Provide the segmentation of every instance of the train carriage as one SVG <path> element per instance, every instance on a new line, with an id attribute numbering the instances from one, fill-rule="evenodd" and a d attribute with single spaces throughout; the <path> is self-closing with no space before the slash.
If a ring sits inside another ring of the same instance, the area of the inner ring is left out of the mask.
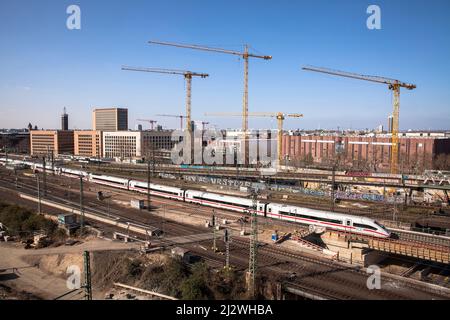
<path id="1" fill-rule="evenodd" d="M 203 205 L 208 206 L 229 210 L 241 212 L 245 212 L 252 208 L 253 202 L 251 199 L 247 199 L 238 197 L 224 195 L 193 190 L 187 190 L 185 193 L 185 201 L 188 202 L 195 203 Z"/>
<path id="2" fill-rule="evenodd" d="M 150 194 L 162 197 L 184 201 L 184 190 L 180 188 L 160 185 L 150 183 Z M 143 193 L 148 193 L 148 183 L 139 181 L 131 180 L 129 183 L 129 189 L 132 190 Z"/>
<path id="3" fill-rule="evenodd" d="M 82 175 L 83 179 L 88 179 L 88 173 L 84 171 L 74 169 L 64 168 L 60 168 L 60 173 L 61 175 L 69 177 L 78 178 Z"/>
<path id="4" fill-rule="evenodd" d="M 288 205 L 273 203 L 267 204 L 266 212 L 266 216 L 276 219 L 293 222 L 306 225 L 310 225 L 323 228 L 350 232 L 378 237 L 389 237 L 390 233 L 386 228 L 374 220 L 369 218 L 357 216 L 324 211 Z"/>
<path id="5" fill-rule="evenodd" d="M 130 180 L 125 178 L 121 178 L 102 175 L 93 174 L 89 174 L 89 181 L 100 184 L 107 185 L 113 187 L 117 187 L 119 188 L 128 190 Z"/>

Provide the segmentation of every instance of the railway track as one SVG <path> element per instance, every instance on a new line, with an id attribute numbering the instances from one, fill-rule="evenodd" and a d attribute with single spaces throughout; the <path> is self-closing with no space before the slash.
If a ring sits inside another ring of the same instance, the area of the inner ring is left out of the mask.
<path id="1" fill-rule="evenodd" d="M 224 218 L 228 220 L 235 221 L 244 215 L 243 214 L 226 211 L 220 209 L 206 208 L 197 204 L 183 203 L 169 199 L 160 198 L 152 196 L 152 202 L 164 206 L 164 210 L 175 212 L 183 211 L 181 213 L 196 216 L 202 216 L 206 219 L 210 219 L 214 210 L 217 218 Z M 412 241 L 446 246 L 450 247 L 450 240 L 442 237 L 433 237 L 426 234 L 420 234 L 416 232 L 409 232 L 396 229 L 393 231 L 399 236 L 399 240 Z M 75 208 L 79 208 L 79 203 L 63 199 L 64 195 L 60 188 L 66 186 L 66 181 L 70 181 L 68 185 L 72 184 L 73 178 L 48 175 L 47 185 L 52 187 L 50 192 L 60 193 L 60 199 Z M 98 200 L 94 197 L 85 197 L 90 200 L 84 203 L 90 206 L 93 211 L 98 213 L 105 214 L 104 210 L 98 209 L 105 206 L 104 202 Z M 114 209 L 114 207 L 110 207 L 110 211 L 116 215 L 125 219 L 136 219 L 136 211 L 128 214 L 128 210 L 120 209 Z M 260 222 L 268 224 L 274 224 L 291 228 L 294 226 L 292 223 L 260 217 Z M 30 188 L 36 191 L 35 183 L 31 177 L 23 177 L 21 178 L 29 183 L 18 182 L 23 188 Z M 101 188 L 115 193 L 128 194 L 132 191 L 118 189 L 102 185 Z M 148 223 L 151 216 L 146 215 L 137 217 L 138 223 Z M 161 218 L 156 222 L 160 224 L 170 224 L 171 222 Z M 9 176 L 3 179 L 9 179 L 10 184 L 16 183 L 13 176 Z M 98 188 L 98 185 L 85 182 L 88 187 Z M 68 194 L 70 196 L 74 192 L 70 191 Z M 184 227 L 188 229 L 183 231 L 191 231 L 188 227 Z M 145 196 L 145 194 L 138 194 L 141 196 Z M 54 179 L 56 182 L 50 181 Z M 179 228 L 177 225 L 175 228 Z"/>
<path id="2" fill-rule="evenodd" d="M 422 213 L 409 212 L 412 211 L 421 211 L 426 210 L 430 212 L 440 209 L 435 206 L 410 204 L 407 206 L 407 210 L 402 209 L 402 204 L 396 207 L 392 204 L 386 203 L 379 203 L 370 201 L 351 199 L 342 199 L 343 202 L 348 203 L 364 203 L 370 208 L 357 208 L 357 209 L 345 207 L 335 206 L 334 211 L 342 213 L 368 216 L 380 219 L 384 219 L 388 220 L 392 218 L 392 214 L 393 210 L 398 210 L 397 219 L 399 222 L 410 223 L 414 223 L 417 218 L 424 214 Z M 322 197 L 308 195 L 292 194 L 294 200 L 282 200 L 293 204 L 308 207 L 312 209 L 325 210 L 331 211 L 329 199 Z M 126 178 L 131 176 L 120 172 L 108 170 L 98 172 L 97 168 L 91 168 L 100 174 L 112 174 L 117 176 L 121 176 Z M 187 185 L 165 180 L 167 181 L 164 182 L 177 187 L 185 187 Z M 144 170 L 141 175 L 133 175 L 134 178 L 146 180 L 146 170 Z M 282 201 L 275 196 L 272 201 Z M 196 189 L 196 185 L 188 187 L 191 188 Z"/>
<path id="3" fill-rule="evenodd" d="M 450 239 L 449 237 L 439 236 L 430 235 L 417 232 L 405 231 L 396 229 L 392 231 L 398 236 L 400 240 L 415 242 L 425 243 L 429 243 L 433 245 L 440 246 L 446 248 L 450 248 Z"/>
<path id="4" fill-rule="evenodd" d="M 118 222 L 129 222 L 138 225 L 155 227 L 164 224 L 164 228 L 166 232 L 167 236 L 173 236 L 193 234 L 205 231 L 197 227 L 188 225 L 179 224 L 159 217 L 154 215 L 147 215 L 147 211 L 144 211 L 146 215 L 142 215 L 140 211 L 134 212 L 129 212 L 133 209 L 126 210 L 121 208 L 117 208 L 113 205 L 110 206 L 109 212 L 104 209 L 105 205 L 101 201 L 95 200 L 91 196 L 85 195 L 84 208 L 86 210 L 104 217 L 112 217 L 116 218 Z M 57 185 L 48 183 L 48 191 L 47 196 L 42 198 L 68 206 L 74 209 L 79 209 L 79 202 L 66 199 L 62 190 L 56 189 Z M 19 181 L 20 191 L 36 197 L 37 195 L 37 187 L 20 182 Z M 0 184 L 5 187 L 11 187 L 11 185 L 15 185 L 15 181 L 6 179 L 2 177 Z"/>
<path id="5" fill-rule="evenodd" d="M 379 299 L 431 298 L 450 298 L 433 292 L 425 291 L 414 286 L 409 288 L 415 289 L 404 293 L 391 291 L 388 287 L 385 291 L 369 291 L 365 285 L 368 274 L 357 268 L 348 268 L 333 262 L 307 256 L 273 247 L 269 246 L 260 247 L 258 257 L 258 267 L 264 275 L 276 275 L 282 279 L 286 277 L 286 273 L 296 273 L 296 281 L 286 281 L 287 284 L 302 286 L 306 289 L 310 287 L 312 292 L 319 293 L 324 297 L 339 299 L 364 299 L 368 298 Z M 248 266 L 248 252 L 249 244 L 248 240 L 241 238 L 233 238 L 231 249 L 231 263 L 242 271 L 246 270 Z M 201 243 L 188 245 L 190 249 L 196 252 L 217 267 L 224 266 L 225 256 L 197 247 Z M 174 234 L 199 232 L 201 228 L 173 223 L 165 221 L 167 229 Z M 149 224 L 149 216 L 144 218 L 140 216 L 133 217 L 123 213 L 129 210 L 118 209 L 112 206 L 110 214 L 116 216 L 120 219 L 133 219 L 137 223 Z M 60 202 L 67 203 L 77 207 L 78 203 L 61 198 L 58 194 L 62 192 L 57 185 L 50 182 L 49 187 L 50 194 L 48 197 Z M 23 183 L 20 187 L 35 195 L 36 189 Z M 2 179 L 0 184 L 10 186 L 15 184 L 14 179 Z M 104 210 L 93 208 L 92 203 L 97 204 L 95 200 L 90 200 L 87 204 L 89 208 L 105 214 Z M 213 242 L 205 240 L 206 248 L 210 248 Z M 153 215 L 151 222 L 155 223 L 164 221 L 158 220 Z M 405 287 L 409 286 L 404 282 Z"/>
<path id="6" fill-rule="evenodd" d="M 397 285 L 392 285 L 395 281 L 385 275 L 381 290 L 369 290 L 366 285 L 368 274 L 362 269 L 354 267 L 346 267 L 334 262 L 330 262 L 319 258 L 305 256 L 270 246 L 263 246 L 258 249 L 258 267 L 263 277 L 271 277 L 283 283 L 284 286 L 293 286 L 302 287 L 306 291 L 327 299 L 344 299 L 348 300 L 359 299 L 385 299 L 392 300 L 415 299 L 448 299 L 450 295 L 440 294 L 421 285 L 402 282 L 399 291 Z M 245 271 L 248 267 L 248 252 L 249 244 L 248 240 L 240 238 L 233 238 L 230 248 L 230 262 L 236 270 Z M 215 265 L 219 267 L 224 266 L 225 257 L 209 250 L 206 254 L 208 261 L 214 261 Z M 204 255 L 206 251 L 192 246 L 191 251 Z M 210 247 L 211 242 L 206 242 L 205 247 Z M 290 275 L 295 274 L 294 280 Z"/>

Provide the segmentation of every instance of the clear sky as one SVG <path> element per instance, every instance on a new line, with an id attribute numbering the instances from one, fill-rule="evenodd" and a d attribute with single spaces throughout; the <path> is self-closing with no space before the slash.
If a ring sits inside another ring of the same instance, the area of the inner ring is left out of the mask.
<path id="1" fill-rule="evenodd" d="M 243 62 L 236 56 L 192 50 L 148 45 L 149 39 L 208 45 L 238 50 L 247 42 L 254 52 L 274 56 L 271 61 L 250 59 L 249 86 L 249 111 L 279 111 L 304 113 L 304 120 L 286 120 L 285 128 L 373 128 L 381 124 L 386 125 L 387 117 L 391 112 L 391 94 L 385 85 L 302 71 L 301 65 L 314 65 L 367 74 L 385 76 L 416 84 L 418 89 L 411 91 L 403 90 L 401 95 L 400 129 L 450 129 L 450 1 L 379 1 L 347 0 L 343 1 L 257 0 L 196 1 L 192 0 L 168 1 L 145 0 L 114 1 L 92 0 L 88 1 L 42 0 L 38 1 L 0 0 L 0 128 L 24 127 L 30 122 L 42 128 L 59 128 L 62 109 L 67 106 L 70 128 L 91 128 L 91 110 L 95 107 L 127 107 L 129 111 L 129 126 L 133 129 L 138 118 L 156 119 L 166 127 L 177 127 L 179 122 L 175 119 L 153 117 L 159 113 L 180 114 L 185 112 L 185 86 L 183 77 L 122 71 L 121 65 L 183 69 L 211 74 L 207 79 L 193 78 L 193 119 L 209 121 L 222 127 L 240 127 L 240 118 L 205 118 L 204 112 L 241 111 L 243 83 Z M 81 7 L 81 30 L 68 30 L 66 26 L 66 9 L 71 3 Z M 381 30 L 369 30 L 366 26 L 367 8 L 372 3 L 381 7 Z M 275 127 L 275 120 L 250 118 L 250 127 Z"/>

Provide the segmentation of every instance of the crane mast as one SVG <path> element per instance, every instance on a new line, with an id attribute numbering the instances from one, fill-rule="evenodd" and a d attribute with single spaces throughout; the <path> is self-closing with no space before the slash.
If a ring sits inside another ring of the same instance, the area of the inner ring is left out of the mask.
<path id="1" fill-rule="evenodd" d="M 304 66 L 303 70 L 316 72 L 339 76 L 361 80 L 379 83 L 388 85 L 388 89 L 392 91 L 393 97 L 393 119 L 391 143 L 391 173 L 395 174 L 398 173 L 399 149 L 399 139 L 398 135 L 399 131 L 399 121 L 400 99 L 400 87 L 410 90 L 417 88 L 415 84 L 406 83 L 398 80 L 384 77 L 376 76 L 364 75 L 318 67 L 308 66 Z"/>
<path id="2" fill-rule="evenodd" d="M 244 162 L 247 166 L 248 162 L 248 153 L 249 148 L 248 143 L 248 138 L 247 134 L 248 130 L 248 74 L 249 58 L 258 58 L 266 60 L 272 59 L 272 56 L 264 55 L 260 55 L 249 53 L 248 49 L 248 45 L 244 45 L 244 52 L 229 50 L 225 49 L 202 46 L 196 45 L 182 44 L 170 42 L 158 41 L 148 41 L 149 44 L 154 44 L 159 45 L 168 46 L 198 50 L 221 53 L 235 55 L 242 57 L 244 61 L 244 88 L 243 95 L 242 128 L 244 136 L 243 143 L 244 141 Z"/>
<path id="3" fill-rule="evenodd" d="M 392 146 L 391 167 L 391 173 L 395 174 L 398 173 L 399 149 L 399 139 L 398 135 L 399 131 L 399 120 L 400 98 L 400 85 L 391 85 L 390 88 L 393 93 L 393 112 L 392 135 L 392 143 L 391 148 Z"/>
<path id="4" fill-rule="evenodd" d="M 181 75 L 185 77 L 186 83 L 186 117 L 187 139 L 189 142 L 190 155 L 189 158 L 191 164 L 193 160 L 193 140 L 191 121 L 191 99 L 192 77 L 195 76 L 205 78 L 209 76 L 209 74 L 203 73 L 198 73 L 189 71 L 172 69 L 150 68 L 139 68 L 135 67 L 123 66 L 121 70 L 144 72 L 158 73 L 176 75 Z"/>

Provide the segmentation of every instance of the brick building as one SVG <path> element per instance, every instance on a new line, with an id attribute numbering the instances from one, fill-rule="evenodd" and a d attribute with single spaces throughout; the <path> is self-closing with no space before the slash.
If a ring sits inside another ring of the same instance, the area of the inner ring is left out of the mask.
<path id="1" fill-rule="evenodd" d="M 368 135 L 321 135 L 317 134 L 303 135 L 293 133 L 283 136 L 282 155 L 285 161 L 295 165 L 296 162 L 317 163 L 329 165 L 335 163 L 341 166 L 350 166 L 356 169 L 374 170 L 379 171 L 388 170 L 390 166 L 391 148 L 391 138 L 390 134 Z M 450 155 L 450 138 L 444 134 L 422 133 L 401 133 L 400 137 L 399 154 L 399 169 L 406 172 L 433 168 L 435 159 L 440 155 Z"/>

